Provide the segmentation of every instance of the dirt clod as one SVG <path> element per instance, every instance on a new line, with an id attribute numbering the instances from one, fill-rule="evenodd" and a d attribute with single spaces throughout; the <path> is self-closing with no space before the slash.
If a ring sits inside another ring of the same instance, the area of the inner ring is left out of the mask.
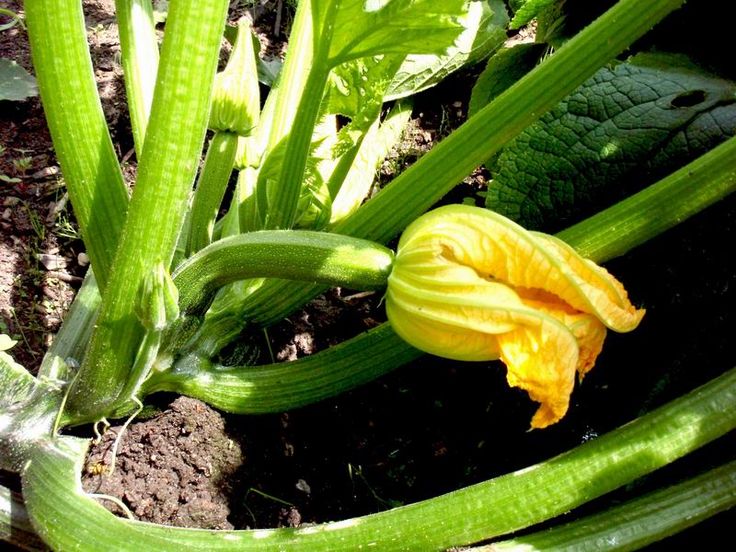
<path id="1" fill-rule="evenodd" d="M 123 435 L 118 451 L 114 471 L 109 473 L 112 461 L 111 452 L 120 427 L 111 428 L 89 454 L 83 475 L 83 488 L 90 493 L 110 495 L 122 500 L 137 519 L 162 524 L 210 529 L 233 529 L 232 524 L 228 521 L 229 509 L 227 505 L 230 488 L 229 479 L 243 461 L 240 446 L 228 437 L 223 419 L 218 413 L 202 403 L 193 399 L 182 397 L 173 401 L 164 412 L 147 421 L 131 425 Z M 103 501 L 104 505 L 114 510 L 118 508 L 110 501 Z"/>

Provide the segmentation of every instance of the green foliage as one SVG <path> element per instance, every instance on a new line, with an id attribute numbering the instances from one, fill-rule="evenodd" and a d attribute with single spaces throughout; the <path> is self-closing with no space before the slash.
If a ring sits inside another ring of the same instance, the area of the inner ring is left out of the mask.
<path id="1" fill-rule="evenodd" d="M 701 73 L 639 66 L 626 63 L 601 71 L 510 143 L 489 166 L 494 178 L 485 197 L 487 206 L 529 227 L 557 230 L 643 187 L 707 151 L 736 132 L 736 85 Z"/>
<path id="2" fill-rule="evenodd" d="M 443 54 L 448 45 L 455 40 L 462 28 L 457 18 L 465 8 L 466 0 L 449 0 L 439 3 L 433 0 L 343 0 L 335 10 L 328 2 L 315 2 L 317 20 L 323 24 L 316 28 L 324 32 L 331 26 L 332 37 L 327 52 L 328 59 L 338 63 L 354 59 L 376 55 L 397 54 Z"/>
<path id="3" fill-rule="evenodd" d="M 536 120 L 679 5 L 681 0 L 623 1 L 539 65 L 542 46 L 515 47 L 496 55 L 473 97 L 473 117 L 367 202 L 376 167 L 400 135 L 410 115 L 409 101 L 385 111 L 384 101 L 434 85 L 452 71 L 487 56 L 501 45 L 508 19 L 501 1 L 357 0 L 299 2 L 283 70 L 260 71 L 258 78 L 273 85 L 259 114 L 253 52 L 248 53 L 248 71 L 234 88 L 249 88 L 247 124 L 224 125 L 212 140 L 194 192 L 204 197 L 200 216 L 185 217 L 204 142 L 227 3 L 180 0 L 168 10 L 160 65 L 154 27 L 149 2 L 119 4 L 121 40 L 139 167 L 130 202 L 97 98 L 79 3 L 75 0 L 27 0 L 26 7 L 44 108 L 93 268 L 35 380 L 4 353 L 11 341 L 0 336 L 0 406 L 12 406 L 15 412 L 0 412 L 0 468 L 20 469 L 34 526 L 55 547 L 66 550 L 100 538 L 135 549 L 260 549 L 283 545 L 313 549 L 358 548 L 378 537 L 389 547 L 426 549 L 462 545 L 549 518 L 666 463 L 735 427 L 734 416 L 721 415 L 733 401 L 733 373 L 650 417 L 523 474 L 506 476 L 442 497 L 340 525 L 257 532 L 209 532 L 165 529 L 116 519 L 81 491 L 78 480 L 83 443 L 56 435 L 58 427 L 129 414 L 146 394 L 161 390 L 187 393 L 234 412 L 268 412 L 308 404 L 370 381 L 420 354 L 385 324 L 344 343 L 290 365 L 222 366 L 221 350 L 237 343 L 245 326 L 283 318 L 327 285 L 381 290 L 392 268 L 393 252 L 376 242 L 387 242 L 516 136 L 521 136 L 497 158 L 498 182 L 514 183 L 512 167 L 529 174 L 550 157 L 553 169 L 598 175 L 586 160 L 609 160 L 618 179 L 654 143 L 661 149 L 645 163 L 662 170 L 685 141 L 696 156 L 716 145 L 713 122 L 733 121 L 733 85 L 686 70 L 671 71 L 628 65 L 603 70 L 537 124 Z M 658 184 L 654 192 L 634 195 L 624 207 L 634 230 L 611 232 L 624 219 L 616 209 L 566 233 L 568 241 L 597 261 L 643 241 L 734 190 L 733 138 Z M 240 172 L 229 210 L 215 225 L 234 165 Z M 550 1 L 515 2 L 518 18 L 540 14 Z M 651 209 L 665 195 L 676 203 L 651 226 Z M 132 5 L 145 8 L 149 14 L 134 25 Z M 580 494 L 579 474 L 596 485 Z M 583 144 L 583 152 L 556 143 Z M 581 177 L 581 191 L 594 186 Z M 693 180 L 698 190 L 682 190 Z"/>
<path id="4" fill-rule="evenodd" d="M 491 55 L 506 39 L 505 29 L 508 23 L 508 17 L 502 0 L 474 0 L 470 5 L 468 13 L 462 19 L 465 29 L 447 51 L 439 55 L 410 55 L 406 57 L 389 88 L 386 95 L 386 100 L 396 99 L 416 93 L 431 87 L 461 67 L 474 64 Z"/>
<path id="5" fill-rule="evenodd" d="M 38 96 L 35 78 L 19 65 L 15 61 L 4 58 L 0 58 L 0 101 L 6 100 L 13 101 L 21 101 L 27 98 Z"/>

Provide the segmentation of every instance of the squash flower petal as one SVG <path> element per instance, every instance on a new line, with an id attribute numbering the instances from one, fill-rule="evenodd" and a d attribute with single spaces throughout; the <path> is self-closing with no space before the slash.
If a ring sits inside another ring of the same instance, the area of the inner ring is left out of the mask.
<path id="1" fill-rule="evenodd" d="M 451 205 L 429 212 L 410 225 L 401 237 L 386 294 L 387 315 L 396 333 L 413 346 L 437 356 L 466 361 L 502 360 L 506 364 L 508 385 L 522 388 L 540 405 L 531 422 L 532 428 L 543 428 L 560 420 L 566 412 L 577 374 L 582 378 L 593 366 L 602 348 L 607 329 L 626 333 L 637 327 L 645 312 L 632 306 L 622 285 L 604 269 L 578 255 L 570 246 L 552 236 L 529 231 L 500 215 L 484 209 L 462 205 Z"/>

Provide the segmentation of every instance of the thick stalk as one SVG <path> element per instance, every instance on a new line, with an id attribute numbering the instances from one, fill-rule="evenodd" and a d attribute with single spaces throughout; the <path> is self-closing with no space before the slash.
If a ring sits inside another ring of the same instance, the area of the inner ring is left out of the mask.
<path id="1" fill-rule="evenodd" d="M 422 352 L 409 346 L 395 334 L 387 322 L 363 334 L 358 338 L 295 361 L 261 366 L 246 366 L 234 368 L 212 365 L 200 357 L 191 356 L 178 360 L 172 370 L 153 373 L 142 388 L 142 395 L 160 391 L 172 391 L 202 400 L 224 411 L 241 414 L 258 414 L 280 412 L 313 403 L 339 394 L 375 379 L 421 356 Z"/>
<path id="2" fill-rule="evenodd" d="M 56 549 L 71 550 L 93 541 L 100 549 L 164 551 L 181 548 L 206 551 L 307 550 L 311 552 L 373 548 L 384 551 L 442 550 L 502 535 L 557 516 L 657 469 L 736 428 L 736 370 L 732 370 L 700 388 L 616 430 L 542 463 L 431 499 L 376 514 L 334 523 L 291 529 L 216 532 L 160 526 L 123 520 L 114 516 L 82 491 L 79 477 L 86 449 L 86 441 L 64 437 L 38 446 L 23 473 L 23 491 L 27 507 L 36 528 L 47 543 Z"/>
<path id="3" fill-rule="evenodd" d="M 529 552 L 541 550 L 592 552 L 639 550 L 652 543 L 675 534 L 735 505 L 736 501 L 736 462 L 731 462 L 697 477 L 601 512 L 546 531 L 471 549 L 475 552 Z"/>
<path id="4" fill-rule="evenodd" d="M 83 359 L 85 350 L 90 338 L 101 301 L 93 271 L 89 270 L 69 310 L 65 315 L 64 322 L 54 339 L 52 344 L 44 357 L 38 375 L 40 379 L 46 378 L 54 380 L 68 381 L 71 375 L 67 373 L 67 363 L 79 365 Z"/>
<path id="5" fill-rule="evenodd" d="M 384 287 L 391 269 L 394 255 L 389 249 L 369 241 L 330 233 L 309 231 L 259 231 L 226 238 L 217 241 L 182 263 L 172 275 L 179 292 L 179 305 L 183 313 L 201 312 L 214 292 L 219 288 L 235 281 L 259 277 L 270 277 L 312 281 L 360 289 L 374 289 Z"/>
<path id="6" fill-rule="evenodd" d="M 296 21 L 304 26 L 297 29 L 305 34 L 296 38 L 300 46 L 311 50 L 311 54 L 296 52 L 296 61 L 287 60 L 281 82 L 290 77 L 296 78 L 296 82 L 287 84 L 289 88 L 282 91 L 280 85 L 277 89 L 278 95 L 267 155 L 281 147 L 285 148 L 283 158 L 279 160 L 281 167 L 276 182 L 271 182 L 266 178 L 259 178 L 256 194 L 264 229 L 289 229 L 294 223 L 313 132 L 324 90 L 331 67 L 328 63 L 328 56 L 334 28 L 335 15 L 339 7 L 339 1 L 324 2 L 322 18 L 318 18 L 316 11 L 312 13 L 311 2 L 303 2 L 298 5 Z M 299 99 L 293 106 L 285 105 L 281 100 L 281 95 Z M 298 61 L 310 63 L 297 67 Z M 301 75 L 307 73 L 305 82 Z M 307 39 L 311 39 L 311 44 L 306 45 Z M 289 51 L 293 50 L 295 46 L 290 46 Z M 292 123 L 285 127 L 287 121 Z"/>
<path id="7" fill-rule="evenodd" d="M 333 227 L 335 232 L 385 243 L 448 192 L 478 165 L 486 161 L 505 144 L 576 88 L 605 63 L 623 50 L 669 13 L 681 5 L 684 0 L 659 0 L 648 2 L 622 0 L 563 46 L 558 52 L 528 74 L 435 147 L 352 215 Z M 223 339 L 237 336 L 247 322 L 267 325 L 279 320 L 321 292 L 325 288 L 307 284 L 292 284 L 280 281 L 271 281 L 239 304 L 233 304 L 231 310 L 206 322 L 202 332 L 207 333 L 209 324 L 215 325 Z"/>
<path id="8" fill-rule="evenodd" d="M 208 120 L 211 91 L 228 2 L 220 0 L 203 4 L 194 0 L 183 0 L 170 6 L 155 94 L 136 186 L 95 331 L 88 352 L 70 391 L 67 406 L 67 419 L 74 422 L 92 421 L 109 412 L 117 402 L 125 402 L 128 398 L 119 396 L 132 367 L 144 331 L 134 313 L 134 306 L 142 279 L 160 261 L 167 266 L 173 255 L 179 231 L 187 209 L 187 200 L 198 164 Z"/>
<path id="9" fill-rule="evenodd" d="M 215 221 L 231 175 L 237 147 L 238 135 L 232 132 L 217 131 L 212 138 L 205 158 L 205 162 L 199 177 L 195 191 L 190 212 L 188 245 L 186 252 L 187 257 L 207 246 L 211 242 Z"/>
<path id="10" fill-rule="evenodd" d="M 76 218 L 101 290 L 106 288 L 114 256 L 119 240 L 128 204 L 128 196 L 100 103 L 89 53 L 83 13 L 80 0 L 28 0 L 24 4 L 34 66 L 46 118 Z"/>
<path id="11" fill-rule="evenodd" d="M 115 0 L 116 16 L 120 37 L 121 56 L 125 79 L 126 94 L 136 152 L 139 159 L 142 155 L 146 129 L 152 104 L 158 67 L 159 53 L 151 0 Z"/>
<path id="12" fill-rule="evenodd" d="M 329 68 L 320 57 L 316 55 L 301 97 L 291 131 L 285 138 L 285 149 L 283 158 L 278 161 L 281 167 L 277 181 L 273 181 L 266 177 L 260 178 L 256 191 L 260 214 L 264 214 L 263 229 L 287 229 L 292 227 L 296 216 L 298 200 L 301 192 L 304 173 L 310 149 L 312 134 L 319 111 L 321 100 L 329 73 Z"/>
<path id="13" fill-rule="evenodd" d="M 304 69 L 312 66 L 313 60 L 315 35 L 313 27 L 312 1 L 299 3 L 291 30 L 288 53 L 277 82 L 269 95 L 264 108 L 258 130 L 259 144 L 262 139 L 266 149 L 271 150 L 287 136 L 293 127 L 293 123 L 308 74 Z M 268 138 L 262 135 L 262 131 L 268 131 Z"/>

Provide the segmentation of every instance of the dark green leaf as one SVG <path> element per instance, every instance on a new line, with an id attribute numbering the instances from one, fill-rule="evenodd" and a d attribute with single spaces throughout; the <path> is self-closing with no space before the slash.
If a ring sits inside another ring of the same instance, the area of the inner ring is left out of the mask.
<path id="1" fill-rule="evenodd" d="M 589 214 L 641 188 L 693 159 L 736 133 L 736 87 L 733 83 L 690 72 L 666 71 L 622 63 L 613 69 L 603 69 L 536 123 L 529 127 L 504 149 L 490 167 L 494 179 L 486 195 L 487 206 L 527 226 L 553 231 Z"/>

